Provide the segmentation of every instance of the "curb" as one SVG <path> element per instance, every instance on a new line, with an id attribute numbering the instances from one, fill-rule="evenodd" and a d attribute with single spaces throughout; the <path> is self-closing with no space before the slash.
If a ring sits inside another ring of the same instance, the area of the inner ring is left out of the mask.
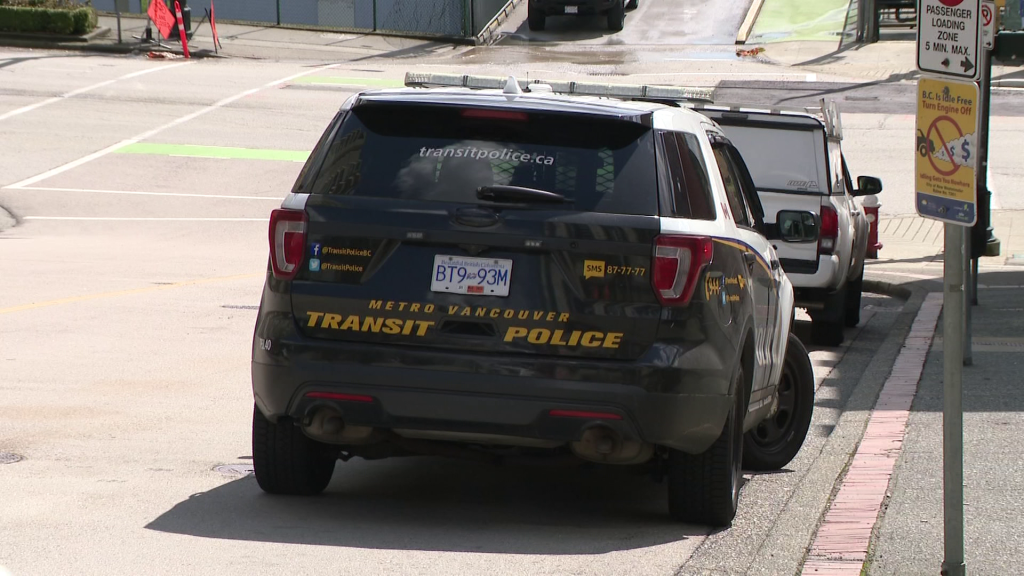
<path id="1" fill-rule="evenodd" d="M 110 35 L 111 31 L 110 27 L 98 27 L 90 33 L 82 35 L 69 35 L 36 33 L 0 32 L 0 42 L 13 41 L 33 41 L 38 42 L 61 43 L 75 42 L 84 43 L 89 42 L 97 38 Z"/>
<path id="2" fill-rule="evenodd" d="M 183 49 L 165 49 L 157 47 L 148 48 L 135 43 L 93 43 L 85 41 L 63 42 L 58 42 L 42 40 L 20 40 L 0 35 L 0 46 L 56 50 L 66 50 L 115 54 L 142 54 L 152 52 L 171 53 L 183 57 Z M 230 58 L 224 54 L 216 54 L 211 50 L 207 49 L 191 50 L 192 59 L 215 58 Z"/>
<path id="3" fill-rule="evenodd" d="M 914 290 L 900 284 L 894 284 L 889 282 L 865 279 L 863 281 L 863 290 L 870 293 L 897 298 L 905 301 L 910 299 L 914 292 Z"/>
<path id="4" fill-rule="evenodd" d="M 736 44 L 745 44 L 749 37 L 764 4 L 765 0 L 753 0 L 753 1 L 743 22 L 740 27 L 737 35 Z"/>

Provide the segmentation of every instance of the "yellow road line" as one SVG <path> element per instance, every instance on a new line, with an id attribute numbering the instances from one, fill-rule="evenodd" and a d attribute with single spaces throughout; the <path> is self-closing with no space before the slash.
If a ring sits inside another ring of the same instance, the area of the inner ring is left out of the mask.
<path id="1" fill-rule="evenodd" d="M 0 314 L 4 314 L 17 312 L 44 307 L 52 306 L 113 297 L 133 295 L 170 289 L 218 282 L 254 278 L 263 276 L 263 274 L 243 274 L 230 276 L 186 281 L 162 285 L 85 295 L 32 303 L 5 308 L 0 308 Z"/>

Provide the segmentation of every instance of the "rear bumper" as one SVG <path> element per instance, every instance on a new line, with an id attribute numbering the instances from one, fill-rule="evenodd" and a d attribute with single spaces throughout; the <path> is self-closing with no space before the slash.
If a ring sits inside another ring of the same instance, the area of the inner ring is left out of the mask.
<path id="1" fill-rule="evenodd" d="M 656 346 L 647 357 L 635 362 L 610 362 L 458 353 L 411 347 L 370 345 L 348 342 L 314 340 L 294 333 L 286 339 L 274 339 L 269 351 L 254 345 L 251 380 L 257 405 L 271 421 L 286 416 L 300 421 L 324 405 L 337 409 L 347 423 L 378 428 L 497 435 L 566 442 L 579 440 L 585 430 L 598 423 L 610 427 L 624 439 L 649 442 L 694 453 L 704 452 L 719 435 L 731 405 L 730 388 L 735 364 L 731 358 L 722 358 L 707 343 L 688 350 Z M 310 392 L 329 392 L 371 397 L 373 401 L 348 401 L 307 397 Z M 619 418 L 553 417 L 552 410 L 608 413 Z"/>
<path id="2" fill-rule="evenodd" d="M 840 267 L 840 259 L 838 255 L 824 255 L 819 257 L 817 269 L 813 274 L 799 273 L 784 269 L 796 291 L 797 306 L 807 308 L 821 308 L 824 304 L 824 296 L 827 292 L 836 290 L 843 279 Z"/>
<path id="3" fill-rule="evenodd" d="M 589 14 L 590 15 L 603 13 L 614 7 L 619 0 L 529 0 L 530 10 L 540 11 L 548 15 L 561 15 L 566 14 L 565 10 L 566 6 L 575 6 L 578 10 L 578 14 L 583 15 Z"/>

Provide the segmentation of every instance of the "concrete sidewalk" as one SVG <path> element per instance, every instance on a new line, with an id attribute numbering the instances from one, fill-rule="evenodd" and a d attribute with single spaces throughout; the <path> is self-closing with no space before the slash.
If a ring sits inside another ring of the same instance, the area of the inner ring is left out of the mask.
<path id="1" fill-rule="evenodd" d="M 1020 375 L 1024 369 L 1024 264 L 1015 254 L 1024 254 L 1024 211 L 993 211 L 993 226 L 1002 243 L 1001 257 L 981 259 L 979 305 L 973 307 L 973 365 L 963 371 L 966 556 L 968 574 L 996 575 L 1015 574 L 1024 560 L 1024 532 L 1018 527 L 1024 506 L 1016 491 L 1024 474 L 1024 394 Z M 942 482 L 943 338 L 940 318 L 909 411 L 902 447 L 883 497 L 874 508 L 872 535 L 864 560 L 850 563 L 850 554 L 836 545 L 836 534 L 842 535 L 849 528 L 831 526 L 827 534 L 835 554 L 814 556 L 814 548 L 803 573 L 817 576 L 852 574 L 914 576 L 938 574 L 943 560 L 943 487 Z M 880 259 L 869 262 L 867 278 L 902 285 L 918 294 L 942 292 L 942 224 L 914 216 L 904 216 L 883 222 Z M 852 486 L 853 502 L 870 500 L 862 487 Z M 850 487 L 846 477 L 836 484 L 836 494 Z M 877 406 L 874 412 L 885 415 L 889 407 Z"/>
<path id="2" fill-rule="evenodd" d="M 1018 270 L 986 270 L 980 274 L 979 306 L 973 307 L 973 366 L 964 368 L 963 376 L 966 561 L 968 574 L 1006 575 L 1019 573 L 1024 558 L 1024 535 L 1019 520 L 1024 513 L 1024 505 L 1017 491 L 1024 476 L 1024 395 L 1021 376 L 1024 365 L 1024 266 Z M 912 407 L 902 452 L 888 490 L 889 497 L 881 520 L 876 524 L 871 556 L 865 565 L 869 575 L 915 575 L 938 574 L 943 560 L 943 453 L 942 449 L 943 353 L 940 324 Z"/>

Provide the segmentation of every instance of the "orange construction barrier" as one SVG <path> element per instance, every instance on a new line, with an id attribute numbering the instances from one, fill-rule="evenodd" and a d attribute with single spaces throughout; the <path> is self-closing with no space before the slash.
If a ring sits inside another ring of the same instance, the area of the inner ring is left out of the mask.
<path id="1" fill-rule="evenodd" d="M 190 58 L 190 53 L 188 47 L 188 40 L 184 25 L 180 4 L 177 0 L 174 1 L 175 14 L 177 21 L 179 35 L 182 45 L 185 58 Z"/>

